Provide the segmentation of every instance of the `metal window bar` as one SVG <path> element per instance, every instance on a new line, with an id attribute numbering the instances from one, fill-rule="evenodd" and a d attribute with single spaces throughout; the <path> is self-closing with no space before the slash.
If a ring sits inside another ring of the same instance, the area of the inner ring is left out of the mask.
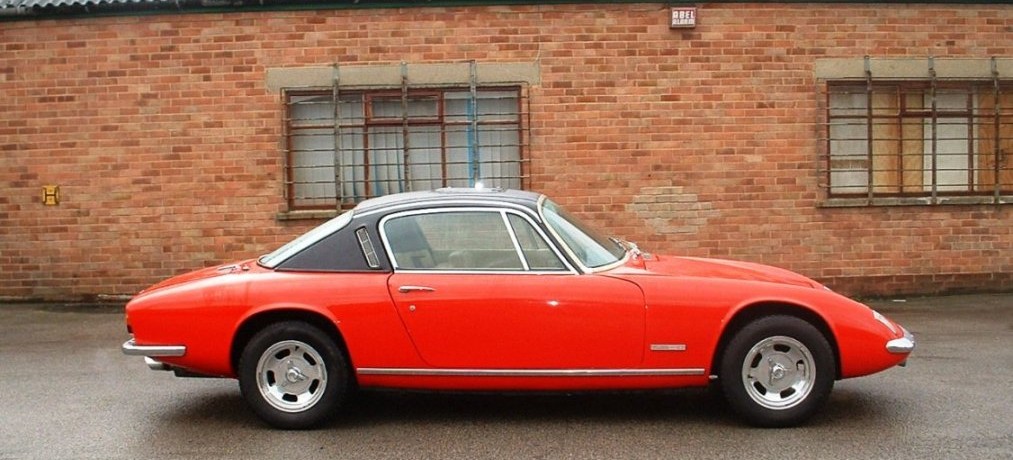
<path id="1" fill-rule="evenodd" d="M 406 62 L 402 61 L 400 65 L 401 77 L 401 94 L 402 116 L 402 143 L 403 147 L 402 156 L 402 163 L 403 167 L 399 167 L 399 176 L 403 178 L 403 186 L 399 184 L 399 191 L 412 190 L 411 169 L 409 166 L 411 146 L 409 132 L 409 121 L 408 102 L 409 98 L 408 91 L 408 70 Z"/>
<path id="2" fill-rule="evenodd" d="M 468 131 L 468 161 L 470 170 L 469 175 L 469 186 L 474 187 L 481 179 L 481 170 L 479 164 L 479 147 L 477 93 L 477 79 L 476 62 L 471 60 L 469 67 L 470 100 L 468 104 L 468 116 L 470 123 Z"/>
<path id="3" fill-rule="evenodd" d="M 875 185 L 874 178 L 874 129 L 873 125 L 874 105 L 872 76 L 869 56 L 865 56 L 864 60 L 866 83 L 866 98 L 867 124 L 866 136 L 867 144 L 866 149 L 867 161 L 866 165 L 867 169 L 867 198 L 870 204 L 874 197 L 874 189 Z"/>
<path id="4" fill-rule="evenodd" d="M 931 85 L 930 90 L 931 118 L 931 130 L 932 134 L 930 151 L 931 159 L 931 196 L 933 205 L 938 203 L 938 128 L 937 86 L 936 75 L 934 64 L 934 57 L 928 57 L 930 81 Z"/>
<path id="5" fill-rule="evenodd" d="M 341 128 L 340 69 L 336 62 L 333 66 L 332 99 L 334 107 L 333 113 L 334 141 L 334 172 L 333 176 L 335 184 L 335 207 L 340 209 L 340 204 L 339 200 L 342 195 L 343 187 L 342 167 L 343 161 Z"/>
<path id="6" fill-rule="evenodd" d="M 523 146 L 529 144 L 532 137 L 530 118 L 530 99 L 526 97 L 526 94 L 522 95 L 520 91 L 527 91 L 527 88 L 520 88 L 518 91 L 517 112 L 519 113 L 518 120 L 521 124 L 522 128 L 518 140 L 520 144 L 519 148 L 523 152 Z M 530 169 L 524 155 L 520 155 L 521 162 L 518 169 L 521 176 L 519 180 L 521 188 L 528 189 L 530 186 L 526 179 L 530 176 Z"/>
<path id="7" fill-rule="evenodd" d="M 1002 171 L 1000 166 L 1003 160 L 1002 155 L 1001 116 L 1001 96 L 999 74 L 996 59 L 994 56 L 990 60 L 990 68 L 992 76 L 993 100 L 993 110 L 994 114 L 993 123 L 994 136 L 993 151 L 993 174 L 994 178 L 993 199 L 995 204 L 999 204 L 1000 200 L 1002 186 L 1001 181 Z M 1009 176 L 1013 176 L 1012 172 Z"/>

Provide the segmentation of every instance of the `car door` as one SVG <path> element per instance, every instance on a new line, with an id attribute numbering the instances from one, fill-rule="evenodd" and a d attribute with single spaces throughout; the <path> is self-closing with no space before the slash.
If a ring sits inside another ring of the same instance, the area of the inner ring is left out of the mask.
<path id="1" fill-rule="evenodd" d="M 385 218 L 380 224 L 385 244 L 395 269 L 388 282 L 390 293 L 419 353 L 428 364 L 436 368 L 467 369 L 607 369 L 636 367 L 643 359 L 645 307 L 642 291 L 631 282 L 600 275 L 576 273 L 560 256 L 528 214 L 517 210 L 478 208 L 450 208 L 402 213 Z"/>

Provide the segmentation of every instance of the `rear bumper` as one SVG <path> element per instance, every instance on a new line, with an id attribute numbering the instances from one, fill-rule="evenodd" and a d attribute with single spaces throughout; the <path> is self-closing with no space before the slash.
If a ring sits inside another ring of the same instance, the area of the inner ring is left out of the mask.
<path id="1" fill-rule="evenodd" d="M 887 351 L 894 354 L 904 354 L 912 352 L 915 349 L 916 345 L 914 337 L 908 330 L 901 328 L 904 334 L 903 337 L 891 340 L 887 342 L 886 347 Z"/>
<path id="2" fill-rule="evenodd" d="M 186 346 L 182 345 L 137 345 L 133 338 L 123 343 L 121 350 L 126 355 L 134 356 L 157 357 L 179 357 L 186 355 Z"/>

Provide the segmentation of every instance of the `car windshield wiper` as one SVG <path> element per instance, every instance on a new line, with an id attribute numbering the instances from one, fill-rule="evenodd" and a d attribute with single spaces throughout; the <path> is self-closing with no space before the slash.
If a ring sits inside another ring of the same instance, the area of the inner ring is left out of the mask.
<path id="1" fill-rule="evenodd" d="M 633 257 L 636 258 L 642 257 L 642 252 L 639 248 L 637 244 L 615 237 L 609 237 L 610 240 L 621 247 L 630 252 Z"/>

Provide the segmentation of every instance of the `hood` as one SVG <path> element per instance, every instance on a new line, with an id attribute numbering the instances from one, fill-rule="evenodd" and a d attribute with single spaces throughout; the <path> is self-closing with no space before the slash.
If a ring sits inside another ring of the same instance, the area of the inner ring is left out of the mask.
<path id="1" fill-rule="evenodd" d="M 645 260 L 645 267 L 648 272 L 665 275 L 675 276 L 755 281 L 820 288 L 820 284 L 804 276 L 787 270 L 765 265 L 753 263 L 718 259 L 679 257 L 655 256 Z"/>
<path id="2" fill-rule="evenodd" d="M 248 271 L 255 260 L 248 260 L 246 261 L 232 263 L 201 269 L 173 277 L 158 283 L 142 291 L 141 294 L 169 287 L 229 274 L 234 273 L 239 273 Z"/>

